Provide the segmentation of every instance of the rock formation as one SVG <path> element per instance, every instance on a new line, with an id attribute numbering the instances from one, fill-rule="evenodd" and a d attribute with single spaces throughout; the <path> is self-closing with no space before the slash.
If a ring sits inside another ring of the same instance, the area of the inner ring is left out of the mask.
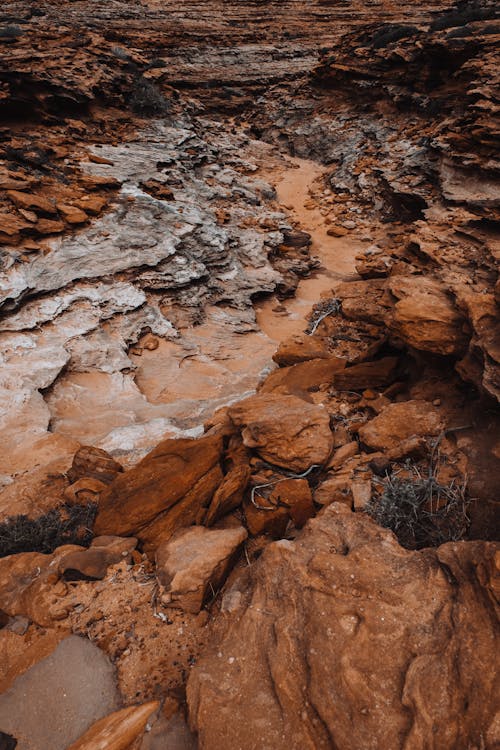
<path id="1" fill-rule="evenodd" d="M 355 515 L 336 502 L 309 525 L 295 544 L 285 540 L 270 545 L 253 568 L 240 576 L 224 595 L 213 645 L 191 673 L 188 690 L 192 727 L 199 732 L 199 747 L 279 748 L 388 747 L 479 747 L 482 741 L 493 747 L 499 738 L 496 719 L 494 647 L 496 627 L 491 576 L 495 544 L 485 543 L 453 543 L 420 552 L 404 552 L 391 533 L 378 528 L 364 515 Z"/>
<path id="2" fill-rule="evenodd" d="M 9 0 L 0 14 L 0 395 L 3 448 L 0 481 L 0 747 L 148 750 L 327 748 L 493 750 L 500 742 L 496 699 L 499 585 L 498 480 L 500 468 L 498 304 L 498 8 L 492 0 L 424 2 L 406 6 L 381 1 L 175 2 L 171 0 L 116 0 L 102 4 L 45 0 L 35 6 Z"/>

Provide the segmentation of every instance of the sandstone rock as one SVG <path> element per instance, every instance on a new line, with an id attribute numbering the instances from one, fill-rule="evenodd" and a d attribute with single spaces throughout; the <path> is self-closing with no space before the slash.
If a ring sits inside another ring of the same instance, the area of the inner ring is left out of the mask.
<path id="1" fill-rule="evenodd" d="M 163 441 L 136 466 L 118 476 L 101 496 L 95 526 L 95 534 L 117 534 L 123 536 L 135 535 L 140 539 L 151 554 L 161 542 L 168 539 L 177 529 L 188 526 L 195 522 L 203 523 L 206 509 L 222 479 L 220 464 L 222 452 L 222 442 L 220 436 L 207 436 L 197 440 L 181 439 L 168 439 Z"/>
<path id="2" fill-rule="evenodd" d="M 43 212 L 41 213 L 56 214 L 57 210 L 54 202 L 42 196 L 31 194 L 29 194 L 15 190 L 10 190 L 6 192 L 8 196 L 17 207 L 27 210 L 32 210 L 36 213 Z"/>
<path id="3" fill-rule="evenodd" d="M 311 336 L 305 334 L 294 336 L 281 342 L 276 352 L 273 356 L 273 360 L 281 367 L 291 366 L 304 361 L 320 358 L 326 358 L 330 357 L 327 340 L 318 336 Z"/>
<path id="4" fill-rule="evenodd" d="M 320 505 L 327 506 L 333 503 L 340 503 L 346 505 L 350 510 L 353 506 L 352 480 L 344 474 L 334 476 L 328 474 L 325 480 L 318 485 L 314 492 L 314 501 Z"/>
<path id="5" fill-rule="evenodd" d="M 294 395 L 312 388 L 316 389 L 323 385 L 333 383 L 337 374 L 345 368 L 345 362 L 339 358 L 332 357 L 328 358 L 317 358 L 295 364 L 289 367 L 283 367 L 273 372 L 268 376 L 259 389 L 259 393 L 269 393 L 273 392 Z"/>
<path id="6" fill-rule="evenodd" d="M 5 243 L 17 244 L 20 240 L 20 234 L 22 231 L 31 227 L 31 223 L 17 216 L 3 212 L 0 212 L 0 242 Z"/>
<path id="7" fill-rule="evenodd" d="M 327 234 L 327 235 L 335 237 L 340 237 L 344 236 L 348 233 L 348 229 L 344 226 L 332 225 L 328 227 Z"/>
<path id="8" fill-rule="evenodd" d="M 53 554 L 45 554 L 34 552 L 22 553 L 8 556 L 0 559 L 0 609 L 12 616 L 21 615 L 26 616 L 38 624 L 45 627 L 52 626 L 55 619 L 64 619 L 67 613 L 57 608 L 57 596 L 66 592 L 66 584 L 59 580 L 59 565 L 61 560 L 71 552 L 82 552 L 82 547 L 75 545 L 66 545 L 57 549 Z"/>
<path id="9" fill-rule="evenodd" d="M 386 357 L 381 359 L 372 361 L 359 363 L 346 368 L 340 372 L 335 373 L 332 379 L 333 387 L 340 390 L 352 390 L 356 391 L 361 390 L 367 387 L 375 388 L 382 387 L 389 385 L 395 380 L 397 371 L 398 361 L 398 357 Z"/>
<path id="10" fill-rule="evenodd" d="M 58 566 L 59 572 L 65 580 L 99 580 L 105 577 L 109 566 L 122 561 L 130 561 L 130 555 L 137 545 L 137 539 L 105 536 L 95 538 L 92 542 L 91 547 L 85 550 L 72 552 L 62 558 Z"/>
<path id="11" fill-rule="evenodd" d="M 264 394 L 250 397 L 229 408 L 228 414 L 233 423 L 241 430 L 244 443 L 248 448 L 254 448 L 263 459 L 284 468 L 299 472 L 307 469 L 314 464 L 322 465 L 327 459 L 333 446 L 333 438 L 329 425 L 329 415 L 323 407 L 311 404 L 291 395 Z"/>
<path id="12" fill-rule="evenodd" d="M 88 215 L 81 209 L 77 207 L 70 205 L 58 203 L 57 208 L 60 214 L 61 214 L 65 221 L 72 225 L 77 225 L 85 223 L 88 219 Z"/>
<path id="13" fill-rule="evenodd" d="M 86 214 L 93 216 L 99 215 L 109 202 L 108 198 L 96 195 L 89 195 L 91 196 L 86 196 L 80 201 L 75 202 L 76 206 L 82 210 Z"/>
<path id="14" fill-rule="evenodd" d="M 296 528 L 302 528 L 306 521 L 315 514 L 310 487 L 306 479 L 284 479 L 274 484 L 272 491 L 267 499 L 262 497 L 255 491 L 254 502 L 248 501 L 245 506 L 245 517 L 248 529 L 252 535 L 267 534 L 277 539 L 284 535 L 289 521 L 291 520 Z"/>
<path id="15" fill-rule="evenodd" d="M 412 277 L 406 278 L 397 276 L 390 279 L 389 286 L 390 291 L 397 299 L 389 324 L 390 330 L 407 344 L 418 350 L 444 355 L 456 355 L 463 352 L 469 337 L 464 326 L 465 322 L 463 315 L 459 312 L 451 299 L 437 281 L 421 277 Z"/>
<path id="16" fill-rule="evenodd" d="M 268 546 L 256 564 L 244 571 L 223 596 L 222 617 L 212 634 L 212 643 L 191 673 L 187 690 L 191 727 L 198 732 L 199 748 L 235 747 L 245 750 L 255 748 L 369 748 L 438 747 L 445 750 L 480 745 L 486 735 L 491 749 L 499 737 L 495 724 L 496 700 L 494 686 L 498 657 L 495 641 L 496 624 L 489 575 L 485 573 L 497 546 L 488 542 L 460 542 L 418 552 L 403 551 L 391 533 L 378 527 L 365 514 L 354 514 L 335 503 L 308 524 L 297 542 L 280 541 Z"/>
<path id="17" fill-rule="evenodd" d="M 121 185 L 119 180 L 112 176 L 84 174 L 80 176 L 80 182 L 85 188 L 90 190 L 107 189 L 118 189 Z"/>
<path id="18" fill-rule="evenodd" d="M 65 227 L 64 223 L 58 220 L 54 220 L 42 218 L 43 219 L 39 219 L 36 225 L 36 229 L 39 234 L 45 235 L 56 234 L 60 233 L 64 231 Z"/>
<path id="19" fill-rule="evenodd" d="M 427 436 L 437 436 L 444 428 L 444 421 L 442 416 L 429 402 L 413 400 L 404 402 L 394 403 L 387 407 L 377 416 L 359 429 L 359 437 L 361 441 L 374 450 L 397 450 L 403 442 L 415 438 Z"/>
<path id="20" fill-rule="evenodd" d="M 123 472 L 123 467 L 106 452 L 102 449 L 91 446 L 82 446 L 75 454 L 71 468 L 67 473 L 68 478 L 72 484 L 84 478 L 89 478 L 107 484 L 113 481 L 119 473 Z"/>
<path id="21" fill-rule="evenodd" d="M 128 750 L 132 744 L 144 731 L 149 718 L 159 707 L 159 701 L 151 701 L 139 706 L 129 706 L 104 717 L 91 726 L 78 740 L 70 745 L 66 750 Z"/>
<path id="22" fill-rule="evenodd" d="M 73 504 L 89 502 L 97 502 L 100 494 L 106 489 L 107 484 L 97 479 L 87 476 L 79 479 L 64 490 L 64 497 L 66 501 Z"/>
<path id="23" fill-rule="evenodd" d="M 337 295 L 342 302 L 342 313 L 348 319 L 356 321 L 360 320 L 381 325 L 385 324 L 386 316 L 392 307 L 390 299 L 386 291 L 386 280 L 372 279 L 363 281 L 343 283 L 337 290 Z"/>
<path id="24" fill-rule="evenodd" d="M 244 493 L 250 479 L 251 471 L 249 464 L 245 463 L 234 467 L 224 477 L 220 485 L 216 491 L 209 506 L 205 520 L 205 525 L 210 526 L 223 516 L 238 507 L 242 502 Z"/>
<path id="25" fill-rule="evenodd" d="M 355 511 L 363 511 L 370 501 L 372 489 L 371 482 L 369 479 L 357 479 L 351 482 L 351 486 L 353 498 L 353 506 Z"/>
<path id="26" fill-rule="evenodd" d="M 209 530 L 198 525 L 191 528 L 179 530 L 173 537 L 159 546 L 156 553 L 157 578 L 165 591 L 162 597 L 162 602 L 171 606 L 180 608 L 187 612 L 196 613 L 200 611 L 207 596 L 217 591 L 224 581 L 234 560 L 248 534 L 243 527 Z"/>
<path id="27" fill-rule="evenodd" d="M 359 444 L 355 441 L 351 441 L 338 448 L 334 453 L 328 463 L 328 467 L 333 469 L 338 468 L 348 459 L 358 454 L 359 452 Z"/>
<path id="28" fill-rule="evenodd" d="M 279 539 L 284 536 L 290 517 L 288 510 L 285 505 L 277 504 L 275 498 L 263 499 L 256 493 L 255 498 L 255 502 L 259 508 L 250 501 L 245 504 L 245 520 L 249 533 L 253 536 L 258 536 L 262 534 L 266 534 L 275 539 Z"/>

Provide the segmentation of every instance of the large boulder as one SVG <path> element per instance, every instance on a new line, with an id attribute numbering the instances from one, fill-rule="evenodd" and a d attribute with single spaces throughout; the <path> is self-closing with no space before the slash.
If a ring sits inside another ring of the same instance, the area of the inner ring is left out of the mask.
<path id="1" fill-rule="evenodd" d="M 168 439 L 163 441 L 133 468 L 119 475 L 101 496 L 94 529 L 95 534 L 104 535 L 136 536 L 140 539 L 146 552 L 151 555 L 161 542 L 171 537 L 176 530 L 204 520 L 206 509 L 222 479 L 220 464 L 222 452 L 222 440 L 220 436 L 208 435 L 198 440 L 184 439 Z"/>
<path id="2" fill-rule="evenodd" d="M 198 732 L 200 750 L 271 748 L 275 750 L 329 749 L 416 750 L 432 748 L 443 750 L 473 747 L 493 748 L 500 739 L 498 724 L 494 720 L 497 705 L 495 686 L 499 655 L 492 580 L 493 556 L 499 545 L 486 542 L 459 542 L 417 552 L 402 550 L 392 533 L 381 528 L 364 514 L 354 514 L 336 502 L 307 524 L 297 542 L 282 540 L 268 546 L 256 564 L 246 569 L 223 596 L 221 617 L 212 635 L 211 645 L 190 674 L 187 693 L 192 728 Z"/>
<path id="3" fill-rule="evenodd" d="M 330 429 L 328 412 L 321 406 L 307 402 L 296 396 L 277 394 L 259 394 L 239 402 L 228 409 L 228 416 L 236 427 L 240 429 L 245 446 L 255 449 L 263 459 L 280 467 L 300 472 L 306 470 L 313 464 L 321 465 L 329 458 L 333 445 L 333 436 Z"/>

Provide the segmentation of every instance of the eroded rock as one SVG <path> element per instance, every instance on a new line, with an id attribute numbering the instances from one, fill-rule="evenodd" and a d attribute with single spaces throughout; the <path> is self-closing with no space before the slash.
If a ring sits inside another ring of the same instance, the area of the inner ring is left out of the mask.
<path id="1" fill-rule="evenodd" d="M 292 395 L 263 394 L 251 397 L 240 402 L 228 409 L 228 415 L 236 427 L 241 430 L 244 443 L 247 447 L 255 449 L 266 461 L 291 470 L 300 471 L 306 470 L 314 464 L 323 464 L 327 459 L 332 449 L 333 439 L 329 424 L 329 415 L 323 407 L 314 405 Z"/>
<path id="2" fill-rule="evenodd" d="M 242 527 L 219 529 L 207 529 L 198 525 L 191 528 L 179 530 L 170 539 L 159 546 L 156 552 L 156 567 L 158 579 L 163 588 L 162 602 L 169 606 L 178 607 L 187 612 L 195 613 L 199 612 L 208 595 L 214 596 L 224 581 L 247 536 L 246 530 Z"/>
<path id="3" fill-rule="evenodd" d="M 439 435 L 444 428 L 444 421 L 442 416 L 432 404 L 424 401 L 414 400 L 390 404 L 377 416 L 359 429 L 359 436 L 362 442 L 371 448 L 377 450 L 397 450 L 406 441 L 414 438 Z"/>
<path id="4" fill-rule="evenodd" d="M 207 507 L 222 479 L 220 464 L 222 453 L 222 442 L 219 436 L 207 436 L 199 440 L 169 439 L 162 442 L 136 466 L 120 475 L 112 482 L 107 491 L 101 495 L 95 525 L 95 534 L 135 535 L 142 541 L 148 551 L 152 552 L 178 529 L 196 522 L 203 522 Z"/>
<path id="5" fill-rule="evenodd" d="M 222 598 L 223 617 L 214 631 L 211 646 L 190 676 L 188 692 L 191 725 L 198 733 L 200 748 L 238 747 L 243 750 L 257 747 L 288 748 L 414 747 L 433 746 L 451 750 L 485 741 L 490 748 L 498 741 L 494 692 L 496 650 L 494 603 L 488 570 L 497 545 L 480 542 L 447 544 L 436 550 L 404 551 L 390 532 L 378 528 L 370 519 L 334 504 L 309 523 L 297 542 L 280 541 L 268 546 L 259 561 L 238 579 Z"/>

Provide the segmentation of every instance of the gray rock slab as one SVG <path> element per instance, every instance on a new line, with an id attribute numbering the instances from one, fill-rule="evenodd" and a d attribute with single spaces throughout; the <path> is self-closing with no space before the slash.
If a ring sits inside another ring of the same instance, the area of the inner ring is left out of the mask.
<path id="1" fill-rule="evenodd" d="M 17 741 L 17 750 L 64 750 L 79 737 L 96 721 L 120 707 L 120 697 L 116 686 L 114 668 L 104 653 L 87 639 L 72 635 L 62 641 L 52 653 L 16 679 L 10 689 L 0 696 L 0 731 L 13 736 Z"/>

